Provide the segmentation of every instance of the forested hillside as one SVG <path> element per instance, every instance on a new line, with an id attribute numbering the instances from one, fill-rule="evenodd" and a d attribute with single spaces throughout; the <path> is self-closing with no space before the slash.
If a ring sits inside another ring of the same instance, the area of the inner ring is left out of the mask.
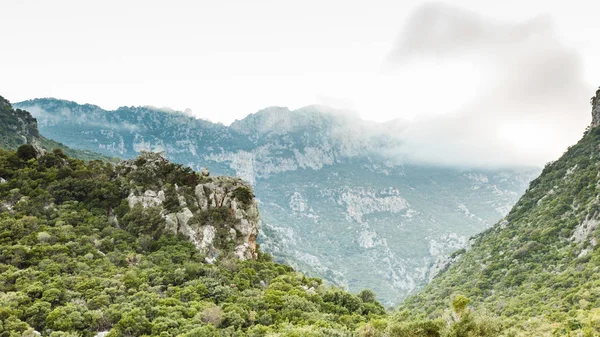
<path id="1" fill-rule="evenodd" d="M 467 247 L 449 256 L 449 265 L 426 289 L 405 301 L 400 308 L 385 310 L 371 290 L 351 293 L 273 261 L 256 243 L 260 221 L 252 187 L 238 178 L 214 177 L 206 170 L 200 173 L 150 152 L 119 164 L 98 160 L 85 161 L 67 156 L 59 149 L 48 151 L 29 143 L 18 147 L 16 151 L 0 150 L 0 337 L 42 336 L 269 336 L 460 337 L 495 336 L 600 336 L 600 230 L 600 126 L 592 124 L 579 143 L 569 148 L 561 158 L 547 165 L 506 217 L 490 229 L 472 238 Z M 34 126 L 29 133 L 38 136 Z"/>
<path id="2" fill-rule="evenodd" d="M 230 242 L 222 242 L 222 247 L 231 247 L 211 263 L 207 263 L 207 254 L 198 249 L 191 238 L 167 229 L 163 210 L 182 204 L 166 195 L 164 208 L 150 205 L 129 207 L 131 190 L 153 188 L 159 184 L 185 192 L 200 182 L 211 179 L 182 166 L 165 162 L 160 166 L 147 165 L 144 157 L 135 160 L 136 168 L 129 164 L 114 165 L 101 161 L 86 162 L 67 157 L 59 149 L 40 156 L 31 145 L 23 145 L 15 152 L 0 149 L 0 337 L 36 336 L 183 336 L 457 336 L 456 331 L 470 331 L 479 335 L 492 336 L 499 326 L 480 316 L 471 314 L 465 297 L 454 298 L 452 316 L 447 309 L 448 320 L 408 321 L 406 312 L 388 316 L 371 291 L 365 290 L 356 295 L 324 284 L 320 279 L 307 277 L 287 266 L 275 263 L 258 249 L 255 258 L 240 260 Z M 229 212 L 222 212 L 217 208 L 197 219 L 201 223 L 209 223 L 226 233 L 232 230 Z M 233 189 L 232 198 L 247 203 L 252 196 Z"/>

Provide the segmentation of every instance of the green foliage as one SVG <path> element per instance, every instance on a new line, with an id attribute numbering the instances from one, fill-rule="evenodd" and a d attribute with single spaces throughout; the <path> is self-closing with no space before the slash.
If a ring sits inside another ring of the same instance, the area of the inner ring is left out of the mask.
<path id="1" fill-rule="evenodd" d="M 122 167 L 99 161 L 86 162 L 71 158 L 58 151 L 47 153 L 41 157 L 28 159 L 17 156 L 15 152 L 0 151 L 0 176 L 7 180 L 0 187 L 0 234 L 0 336 L 33 336 L 37 330 L 44 336 L 73 336 L 90 337 L 102 330 L 112 336 L 351 336 L 369 321 L 385 319 L 385 311 L 372 292 L 364 291 L 358 296 L 340 289 L 323 287 L 321 280 L 306 277 L 287 266 L 274 263 L 269 254 L 259 254 L 259 259 L 244 261 L 225 257 L 213 265 L 204 263 L 204 256 L 185 238 L 164 232 L 165 222 L 159 208 L 135 206 L 130 208 L 125 199 L 131 191 L 146 183 L 155 186 L 160 179 L 164 185 L 177 186 L 184 193 L 194 186 L 196 173 L 144 155 L 138 163 L 142 169 L 128 171 Z M 206 222 L 224 230 L 228 221 L 232 221 L 229 208 L 222 207 L 199 213 L 197 221 Z M 136 172 L 155 164 L 153 172 Z"/>
<path id="2" fill-rule="evenodd" d="M 240 186 L 233 190 L 233 196 L 244 204 L 249 204 L 254 197 L 253 193 L 250 189 L 246 187 Z"/>
<path id="3" fill-rule="evenodd" d="M 20 146 L 17 150 L 16 155 L 21 159 L 27 161 L 27 160 L 36 158 L 38 154 L 36 150 L 32 145 L 28 144 L 25 144 Z"/>
<path id="4" fill-rule="evenodd" d="M 164 231 L 165 227 L 165 219 L 162 217 L 160 208 L 152 207 L 145 208 L 139 204 L 137 204 L 127 212 L 121 219 L 122 227 L 135 236 L 139 237 L 145 234 L 150 236 L 155 239 L 158 239 Z"/>
<path id="5" fill-rule="evenodd" d="M 466 297 L 463 295 L 457 295 L 459 296 L 455 296 L 452 300 L 452 308 L 454 312 L 457 316 L 461 316 L 464 315 L 467 309 L 467 305 L 469 304 L 470 300 Z"/>
<path id="6" fill-rule="evenodd" d="M 407 322 L 395 323 L 391 325 L 388 331 L 390 336 L 399 337 L 440 337 L 443 325 L 440 321 L 424 320 L 416 320 Z"/>

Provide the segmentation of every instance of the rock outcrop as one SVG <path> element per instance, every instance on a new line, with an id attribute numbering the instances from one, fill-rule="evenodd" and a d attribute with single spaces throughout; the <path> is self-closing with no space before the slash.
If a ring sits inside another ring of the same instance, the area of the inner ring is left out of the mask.
<path id="1" fill-rule="evenodd" d="M 3 124 L 0 128 L 0 147 L 11 149 L 15 149 L 19 146 L 25 144 L 31 144 L 39 154 L 45 152 L 42 147 L 40 139 L 41 139 L 37 126 L 37 120 L 31 116 L 31 114 L 26 111 L 18 109 L 13 109 L 9 101 L 0 96 L 0 124 Z"/>
<path id="2" fill-rule="evenodd" d="M 114 159 L 86 150 L 76 150 L 68 147 L 63 144 L 47 138 L 40 134 L 37 119 L 33 117 L 31 113 L 25 110 L 14 108 L 9 101 L 0 96 L 0 148 L 11 150 L 17 150 L 20 146 L 28 144 L 34 147 L 37 156 L 41 156 L 48 151 L 52 151 L 58 149 L 70 157 L 87 160 L 92 160 L 96 159 L 113 161 Z"/>
<path id="3" fill-rule="evenodd" d="M 251 186 L 240 178 L 220 176 L 210 178 L 207 170 L 196 176 L 200 181 L 184 186 L 169 186 L 160 175 L 166 165 L 173 165 L 157 153 L 145 153 L 134 160 L 126 161 L 120 164 L 120 168 L 127 179 L 141 174 L 149 178 L 148 184 L 138 185 L 131 190 L 127 200 L 130 208 L 140 204 L 143 208 L 152 207 L 159 207 L 166 222 L 166 229 L 172 232 L 184 234 L 200 251 L 207 254 L 206 261 L 212 264 L 217 257 L 232 254 L 242 260 L 257 258 L 256 239 L 260 224 L 260 216 Z"/>

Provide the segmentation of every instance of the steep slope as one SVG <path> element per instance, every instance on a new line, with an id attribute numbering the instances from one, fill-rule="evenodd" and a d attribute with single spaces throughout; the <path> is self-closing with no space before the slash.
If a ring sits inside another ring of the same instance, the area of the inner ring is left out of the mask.
<path id="1" fill-rule="evenodd" d="M 36 120 L 28 113 L 19 109 L 15 110 L 12 107 L 9 101 L 0 96 L 0 147 L 7 149 L 15 149 L 21 145 L 26 144 L 31 144 L 35 147 L 41 149 L 40 138 Z"/>
<path id="2" fill-rule="evenodd" d="M 560 159 L 546 165 L 540 176 L 531 183 L 529 188 L 504 219 L 490 229 L 472 239 L 470 250 L 455 253 L 456 262 L 436 279 L 422 292 L 408 299 L 403 306 L 414 311 L 434 315 L 439 314 L 437 306 L 446 302 L 449 296 L 459 293 L 470 297 L 474 304 L 506 318 L 509 326 L 516 326 L 516 331 L 526 331 L 525 335 L 546 335 L 553 331 L 559 335 L 575 331 L 591 336 L 599 333 L 600 313 L 596 308 L 600 308 L 600 233 L 598 229 L 600 221 L 600 128 L 597 122 L 600 116 L 599 104 L 600 90 L 593 99 L 593 123 L 578 143 L 568 149 Z M 573 332 L 573 336 L 585 335 Z"/>
<path id="3" fill-rule="evenodd" d="M 205 166 L 214 174 L 236 175 L 252 183 L 259 202 L 264 228 L 258 239 L 264 250 L 273 253 L 276 259 L 311 275 L 316 275 L 354 291 L 370 287 L 388 304 L 398 303 L 407 293 L 419 288 L 432 277 L 446 254 L 464 246 L 470 236 L 480 232 L 505 215 L 526 187 L 535 170 L 518 168 L 502 170 L 465 170 L 398 163 L 384 154 L 400 145 L 393 133 L 399 130 L 386 125 L 362 121 L 358 116 L 319 106 L 311 106 L 296 110 L 278 107 L 267 108 L 227 126 L 193 118 L 185 114 L 146 107 L 123 107 L 113 111 L 106 111 L 96 106 L 54 99 L 37 99 L 16 104 L 21 108 L 29 110 L 37 118 L 42 132 L 70 146 L 96 151 L 107 155 L 133 159 L 141 151 L 162 151 L 167 158 L 198 170 Z"/>
<path id="4" fill-rule="evenodd" d="M 40 135 L 37 125 L 37 120 L 31 116 L 29 112 L 22 110 L 13 108 L 9 101 L 0 96 L 0 148 L 13 150 L 24 144 L 30 144 L 40 152 L 58 149 L 71 156 L 85 160 L 98 159 L 106 160 L 110 158 L 88 150 L 75 150 L 53 140 L 44 137 Z"/>
<path id="5" fill-rule="evenodd" d="M 206 261 L 210 263 L 215 261 L 218 257 L 227 253 L 232 253 L 241 260 L 257 258 L 256 242 L 260 221 L 257 206 L 251 186 L 239 178 L 229 177 L 210 177 L 207 170 L 200 177 L 187 168 L 172 164 L 156 153 L 144 153 L 136 159 L 119 163 L 116 167 L 116 173 L 129 179 L 135 184 L 135 188 L 131 188 L 127 200 L 128 208 L 136 210 L 136 206 L 142 207 L 138 211 L 143 213 L 143 209 L 157 208 L 165 219 L 165 228 L 170 232 L 182 234 L 189 239 L 200 252 L 207 254 Z"/>

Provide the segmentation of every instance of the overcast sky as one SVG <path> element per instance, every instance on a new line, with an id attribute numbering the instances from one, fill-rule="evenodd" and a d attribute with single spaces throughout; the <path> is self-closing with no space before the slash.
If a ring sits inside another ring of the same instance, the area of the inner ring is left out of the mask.
<path id="1" fill-rule="evenodd" d="M 471 157 L 495 145 L 506 149 L 502 158 L 525 162 L 535 152 L 535 163 L 547 161 L 577 139 L 590 119 L 588 99 L 600 82 L 600 37 L 600 22 L 594 2 L 581 0 L 547 2 L 526 0 L 510 1 L 467 0 L 433 4 L 421 1 L 372 0 L 232 1 L 154 1 L 0 0 L 0 41 L 0 94 L 13 102 L 39 97 L 56 97 L 113 109 L 125 105 L 167 106 L 178 110 L 191 109 L 196 116 L 226 124 L 273 104 L 295 108 L 316 103 L 357 110 L 363 118 L 381 122 L 402 117 L 416 122 L 410 142 L 419 150 L 428 147 L 424 139 L 433 135 L 457 140 L 455 144 L 470 144 L 467 151 Z M 459 146 L 447 151 L 450 159 L 465 149 Z M 438 146 L 421 153 L 439 151 Z M 510 152 L 516 147 L 520 154 Z"/>

